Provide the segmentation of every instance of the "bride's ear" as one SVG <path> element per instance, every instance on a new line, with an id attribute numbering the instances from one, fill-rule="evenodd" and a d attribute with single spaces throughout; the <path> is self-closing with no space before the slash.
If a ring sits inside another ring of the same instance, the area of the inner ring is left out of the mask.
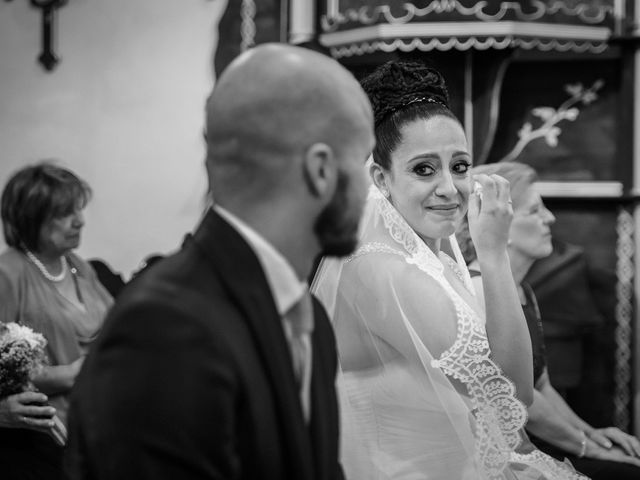
<path id="1" fill-rule="evenodd" d="M 374 184 L 384 196 L 388 198 L 390 194 L 389 189 L 387 183 L 387 177 L 384 170 L 381 166 L 374 162 L 372 162 L 369 168 L 369 172 L 371 177 Z"/>

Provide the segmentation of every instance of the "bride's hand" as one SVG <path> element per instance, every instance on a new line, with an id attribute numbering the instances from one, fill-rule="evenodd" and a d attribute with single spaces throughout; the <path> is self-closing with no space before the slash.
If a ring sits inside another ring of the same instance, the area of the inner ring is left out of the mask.
<path id="1" fill-rule="evenodd" d="M 473 176 L 472 181 L 475 186 L 469 200 L 468 218 L 470 234 L 479 258 L 485 254 L 500 253 L 505 252 L 508 240 L 509 229 L 513 215 L 510 197 L 510 186 L 508 181 L 499 175 L 478 174 Z"/>

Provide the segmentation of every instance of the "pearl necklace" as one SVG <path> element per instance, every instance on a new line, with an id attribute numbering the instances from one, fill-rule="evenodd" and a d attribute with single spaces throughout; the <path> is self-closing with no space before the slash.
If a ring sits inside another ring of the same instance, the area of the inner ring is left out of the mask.
<path id="1" fill-rule="evenodd" d="M 45 278 L 50 281 L 55 282 L 61 282 L 65 278 L 67 271 L 68 266 L 66 257 L 64 256 L 61 257 L 61 263 L 62 267 L 61 272 L 57 275 L 51 275 L 44 265 L 33 253 L 28 250 L 25 250 L 26 255 L 30 261 L 34 264 Z"/>

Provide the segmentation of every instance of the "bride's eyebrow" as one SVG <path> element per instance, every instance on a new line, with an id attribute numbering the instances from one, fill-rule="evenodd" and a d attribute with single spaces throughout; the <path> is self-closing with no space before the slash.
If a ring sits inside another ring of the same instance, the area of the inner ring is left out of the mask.
<path id="1" fill-rule="evenodd" d="M 416 155 L 412 157 L 408 160 L 408 163 L 411 162 L 422 160 L 440 160 L 440 155 L 439 155 L 435 153 L 431 153 L 427 152 L 428 153 L 423 153 Z"/>

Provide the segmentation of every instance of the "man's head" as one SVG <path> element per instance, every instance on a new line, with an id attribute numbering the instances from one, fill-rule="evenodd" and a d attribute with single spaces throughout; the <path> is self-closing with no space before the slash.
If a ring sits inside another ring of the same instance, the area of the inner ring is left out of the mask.
<path id="1" fill-rule="evenodd" d="M 355 246 L 358 221 L 366 193 L 367 182 L 364 163 L 374 144 L 372 112 L 368 99 L 353 76 L 335 61 L 316 52 L 286 45 L 266 44 L 255 48 L 237 58 L 220 77 L 207 103 L 207 164 L 211 189 L 216 202 L 249 221 L 256 212 L 267 213 L 274 221 L 289 216 L 289 227 L 294 226 L 314 232 L 319 247 L 327 254 L 345 254 Z"/>

